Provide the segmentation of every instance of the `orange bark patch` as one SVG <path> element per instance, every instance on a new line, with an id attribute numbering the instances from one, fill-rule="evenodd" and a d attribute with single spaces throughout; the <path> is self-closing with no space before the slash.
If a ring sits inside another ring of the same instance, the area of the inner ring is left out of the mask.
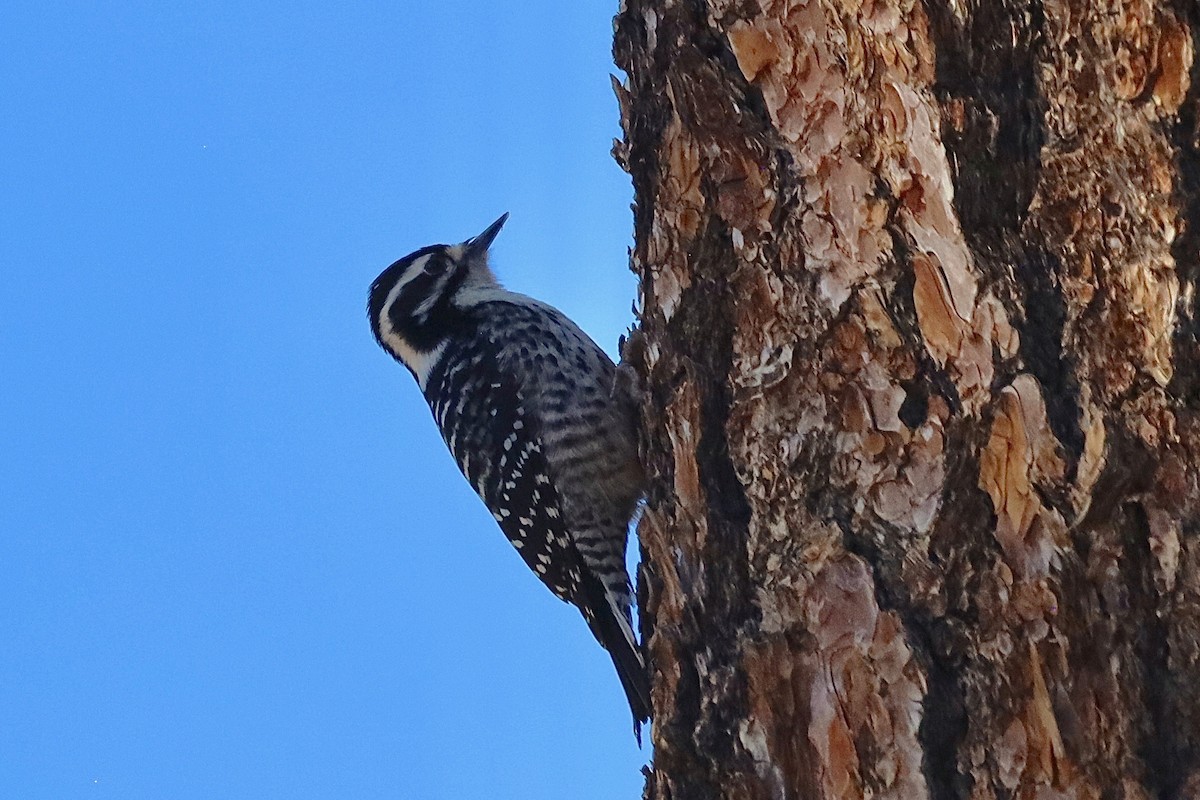
<path id="1" fill-rule="evenodd" d="M 988 493 L 997 517 L 996 536 L 1010 564 L 1019 575 L 1026 578 L 1044 575 L 1048 567 L 1054 527 L 1047 520 L 1035 528 L 1035 522 L 1045 510 L 1034 488 L 1035 481 L 1042 479 L 1061 480 L 1065 467 L 1057 453 L 1058 443 L 1050 430 L 1039 385 L 1030 375 L 1022 374 L 1002 391 L 988 443 L 981 454 L 979 485 Z"/>
<path id="2" fill-rule="evenodd" d="M 748 81 L 754 81 L 764 67 L 776 61 L 780 55 L 780 51 L 767 31 L 754 27 L 742 20 L 732 26 L 728 33 L 730 44 L 742 72 Z M 779 33 L 779 27 L 776 22 L 774 33 Z"/>

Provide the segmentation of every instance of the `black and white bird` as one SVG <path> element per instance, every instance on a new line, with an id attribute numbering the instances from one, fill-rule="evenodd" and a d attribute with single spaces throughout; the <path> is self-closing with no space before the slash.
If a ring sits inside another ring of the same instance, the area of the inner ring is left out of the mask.
<path id="1" fill-rule="evenodd" d="M 529 567 L 555 595 L 579 608 L 595 637 L 611 656 L 633 714 L 636 731 L 650 716 L 649 676 L 631 622 L 631 588 L 624 562 L 628 528 L 643 490 L 631 405 L 616 392 L 616 366 L 573 321 L 549 305 L 502 288 L 488 265 L 488 249 L 506 220 L 507 213 L 477 236 L 459 244 L 427 246 L 397 261 L 382 272 L 371 287 L 368 304 L 370 323 L 377 342 L 412 373 L 458 466 Z"/>

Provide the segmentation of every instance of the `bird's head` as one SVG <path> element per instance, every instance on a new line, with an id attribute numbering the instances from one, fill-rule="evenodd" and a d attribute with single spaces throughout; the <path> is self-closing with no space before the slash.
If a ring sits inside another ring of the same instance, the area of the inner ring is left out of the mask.
<path id="1" fill-rule="evenodd" d="M 373 332 L 380 345 L 416 373 L 422 358 L 436 349 L 446 337 L 448 326 L 452 326 L 458 308 L 455 299 L 473 291 L 497 288 L 498 284 L 488 264 L 488 249 L 509 216 L 505 213 L 478 235 L 456 245 L 441 244 L 424 247 L 391 264 L 374 281 L 370 290 L 367 310 Z"/>

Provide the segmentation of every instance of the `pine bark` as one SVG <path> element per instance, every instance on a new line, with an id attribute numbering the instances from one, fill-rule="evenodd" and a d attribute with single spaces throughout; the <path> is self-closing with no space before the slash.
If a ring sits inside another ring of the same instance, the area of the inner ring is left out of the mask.
<path id="1" fill-rule="evenodd" d="M 647 798 L 1200 798 L 1200 323 L 1194 297 L 1200 274 L 1200 11 L 1192 0 L 623 0 L 614 41 L 624 137 L 613 150 L 635 184 L 634 270 L 641 279 L 640 325 L 624 356 L 642 376 L 644 451 L 651 489 L 641 527 L 643 628 L 654 670 L 654 757 Z"/>

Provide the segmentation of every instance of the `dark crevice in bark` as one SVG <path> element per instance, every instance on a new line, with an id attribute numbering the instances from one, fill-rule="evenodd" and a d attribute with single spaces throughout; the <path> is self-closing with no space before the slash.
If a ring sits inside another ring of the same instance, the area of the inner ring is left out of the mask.
<path id="1" fill-rule="evenodd" d="M 930 568 L 941 576 L 935 596 L 925 599 L 917 612 L 905 618 L 912 640 L 919 643 L 927 664 L 929 689 L 925 701 L 920 737 L 926 751 L 925 767 L 934 800 L 947 800 L 970 797 L 973 786 L 970 770 L 961 769 L 958 756 L 968 734 L 970 706 L 966 690 L 967 681 L 980 681 L 979 668 L 986 665 L 973 656 L 972 638 L 978 634 L 982 617 L 977 606 L 983 596 L 972 583 L 991 572 L 998 557 L 998 547 L 989 527 L 994 519 L 989 501 L 970 476 L 978 475 L 977 442 L 970 441 L 974 428 L 961 421 L 952 421 L 946 430 L 947 475 L 963 476 L 947 482 L 942 500 L 943 508 L 956 510 L 953 516 L 943 515 L 931 533 L 927 555 Z"/>
<path id="2" fill-rule="evenodd" d="M 693 383 L 700 401 L 700 429 L 698 433 L 696 461 L 707 504 L 707 537 L 699 562 L 708 566 L 702 579 L 692 589 L 691 615 L 687 618 L 689 651 L 704 655 L 706 676 L 700 676 L 695 659 L 682 659 L 678 666 L 687 672 L 680 681 L 681 693 L 673 702 L 679 731 L 670 737 L 675 746 L 672 756 L 693 767 L 677 773 L 687 796 L 717 796 L 719 777 L 742 757 L 737 741 L 737 721 L 744 717 L 744 698 L 736 696 L 744 689 L 735 683 L 736 666 L 741 662 L 737 644 L 741 629 L 756 619 L 757 611 L 746 599 L 752 596 L 746 558 L 730 559 L 730 553 L 745 553 L 750 510 L 728 452 L 725 429 L 731 403 L 728 375 L 732 361 L 732 326 L 720 323 L 731 319 L 732 294 L 725 272 L 730 261 L 722 233 L 712 230 L 701 236 L 701 245 L 693 256 L 698 281 L 683 294 L 677 315 L 668 323 L 665 337 L 686 364 L 684 379 Z M 713 691 L 700 685 L 702 680 L 717 686 L 722 702 L 702 704 L 702 698 L 714 699 Z M 703 764 L 709 765 L 707 775 L 693 768 Z M 685 742 L 692 752 L 680 752 Z"/>
<path id="3" fill-rule="evenodd" d="M 1046 104 L 1037 82 L 1038 55 L 1044 22 L 1040 2 L 1005 1 L 972 5 L 964 28 L 948 2 L 932 2 L 928 6 L 936 53 L 936 74 L 934 90 L 944 111 L 942 137 L 954 171 L 955 205 L 969 245 L 978 258 L 994 252 L 1001 264 L 1004 252 L 1000 247 L 1009 233 L 1019 231 L 1040 178 L 1040 155 L 1045 136 L 1043 121 Z"/>
<path id="4" fill-rule="evenodd" d="M 1130 610 L 1136 617 L 1132 624 L 1127 621 L 1133 654 L 1140 663 L 1147 728 L 1137 750 L 1146 767 L 1146 782 L 1159 800 L 1176 800 L 1187 775 L 1187 766 L 1194 763 L 1195 753 L 1189 753 L 1180 736 L 1182 730 L 1176 723 L 1172 699 L 1173 679 L 1168 657 L 1168 626 L 1164 615 L 1159 614 L 1158 595 L 1154 585 L 1154 562 L 1149 547 L 1149 524 L 1140 504 L 1127 504 L 1127 524 L 1120 526 L 1124 556 L 1121 561 L 1124 571 L 1126 595 L 1135 605 Z"/>
<path id="5" fill-rule="evenodd" d="M 1200 402 L 1200 314 L 1194 292 L 1200 288 L 1200 57 L 1196 57 L 1191 68 L 1189 90 L 1179 111 L 1177 121 L 1170 132 L 1177 155 L 1175 194 L 1184 224 L 1182 231 L 1171 246 L 1179 282 L 1178 318 L 1174 338 L 1174 355 L 1175 373 L 1169 389 L 1176 398 L 1194 405 Z M 1193 41 L 1200 42 L 1200 6 L 1193 0 L 1180 0 L 1177 11 L 1190 27 Z"/>
<path id="6" fill-rule="evenodd" d="M 726 427 L 732 402 L 729 374 L 733 359 L 733 330 L 731 324 L 714 325 L 714 320 L 728 321 L 733 318 L 733 295 L 728 273 L 735 259 L 729 258 L 727 237 L 723 232 L 716 237 L 720 243 L 706 263 L 697 263 L 698 281 L 685 294 L 698 294 L 704 299 L 684 298 L 680 304 L 679 326 L 690 330 L 690 356 L 702 369 L 705 380 L 699 385 L 701 402 L 701 427 L 697 457 L 701 481 L 708 503 L 711 549 L 704 555 L 711 558 L 707 563 L 721 563 L 716 557 L 732 552 L 744 552 L 751 512 L 728 451 Z M 748 563 L 725 565 L 735 569 L 720 582 L 724 603 L 720 611 L 731 615 L 723 618 L 737 627 L 749 616 L 746 612 L 734 614 L 737 599 L 749 596 Z"/>
<path id="7" fill-rule="evenodd" d="M 1067 480 L 1072 483 L 1084 445 L 1084 436 L 1081 424 L 1080 389 L 1075 370 L 1063 348 L 1063 333 L 1067 315 L 1066 304 L 1055 278 L 1057 262 L 1049 253 L 1031 249 L 1015 265 L 1015 276 L 1024 291 L 1023 318 L 1020 328 L 1020 353 L 1025 367 L 1037 380 L 1041 387 L 1051 429 L 1066 451 L 1068 468 Z"/>
<path id="8" fill-rule="evenodd" d="M 878 541 L 899 542 L 898 531 L 889 530 L 879 539 L 857 533 L 848 518 L 851 513 L 846 503 L 845 516 L 837 515 L 833 520 L 842 531 L 844 548 L 866 561 L 877 578 L 875 585 L 876 601 L 882 611 L 892 611 L 898 615 L 906 631 L 906 640 L 925 670 L 927 689 L 922 701 L 922 718 L 918 733 L 923 751 L 923 766 L 932 800 L 959 800 L 969 797 L 972 784 L 970 777 L 959 771 L 957 752 L 967 732 L 965 697 L 960 683 L 961 661 L 957 656 L 948 657 L 947 648 L 936 645 L 934 632 L 939 623 L 937 616 L 914 602 L 900 572 L 903 547 L 880 547 Z M 829 509 L 829 497 L 820 497 L 816 507 Z"/>
<path id="9" fill-rule="evenodd" d="M 925 670 L 927 689 L 922 701 L 922 718 L 918 733 L 923 751 L 923 766 L 932 800 L 960 800 L 970 796 L 972 782 L 969 775 L 960 771 L 957 753 L 967 732 L 966 701 L 960 680 L 962 664 L 957 655 L 947 658 L 947 647 L 938 644 L 936 631 L 941 621 L 927 609 L 917 606 L 907 597 L 906 586 L 897 573 L 888 580 L 885 573 L 898 571 L 888 567 L 890 557 L 882 554 L 869 538 L 852 534 L 848 526 L 842 525 L 846 550 L 864 559 L 879 578 L 876 584 L 876 600 L 881 610 L 896 612 L 906 630 L 906 641 Z"/>
<path id="10" fill-rule="evenodd" d="M 906 625 L 913 647 L 921 656 L 926 669 L 927 690 L 923 704 L 923 716 L 918 734 L 924 750 L 924 768 L 932 800 L 963 800 L 969 797 L 973 784 L 969 775 L 960 770 L 957 760 L 957 750 L 967 733 L 968 725 L 965 699 L 959 676 L 955 669 L 934 656 L 935 651 L 931 631 L 923 626 Z"/>
<path id="11" fill-rule="evenodd" d="M 1074 705 L 1083 704 L 1097 682 L 1110 671 L 1110 660 L 1114 649 L 1111 619 L 1099 613 L 1104 602 L 1089 574 L 1090 556 L 1077 548 L 1063 551 L 1060 563 L 1053 573 L 1060 599 L 1054 626 L 1064 634 L 1068 643 L 1065 650 L 1066 674 L 1062 676 L 1061 692 L 1065 697 L 1065 702 L 1055 702 L 1056 720 L 1078 720 L 1079 715 Z M 1097 746 L 1101 739 L 1083 725 L 1072 725 L 1069 730 L 1060 722 L 1064 743 L 1071 758 L 1085 768 L 1091 768 L 1097 757 Z"/>
<path id="12" fill-rule="evenodd" d="M 1045 138 L 1043 121 L 1046 105 L 1037 82 L 1038 56 L 1044 22 L 1040 3 L 1001 2 L 973 7 L 965 28 L 946 3 L 931 4 L 931 25 L 937 44 L 937 82 L 934 89 L 944 109 L 943 140 L 954 167 L 955 204 L 967 242 L 987 282 L 999 291 L 1013 270 L 1025 296 L 1007 296 L 1010 313 L 1025 320 L 1020 332 L 1021 355 L 1029 371 L 1042 384 L 1052 430 L 1066 450 L 1072 478 L 1083 447 L 1077 380 L 1061 346 L 1066 310 L 1054 278 L 1054 265 L 1046 254 L 1028 250 L 1022 239 L 1022 228 L 1041 177 L 1041 152 Z M 1016 365 L 999 365 L 996 379 L 1007 384 L 1015 375 Z"/>
<path id="13" fill-rule="evenodd" d="M 1069 726 L 1060 722 L 1069 754 L 1099 778 L 1124 774 L 1136 777 L 1161 800 L 1176 798 L 1187 773 L 1188 738 L 1173 699 L 1177 696 L 1169 665 L 1169 615 L 1162 614 L 1161 598 L 1154 584 L 1155 558 L 1151 552 L 1148 522 L 1140 503 L 1129 501 L 1151 490 L 1156 472 L 1155 454 L 1141 442 L 1118 430 L 1110 434 L 1108 463 L 1093 493 L 1096 502 L 1082 520 L 1072 527 L 1073 555 L 1068 551 L 1058 572 L 1062 590 L 1057 624 L 1070 642 L 1067 673 L 1078 697 L 1121 692 L 1124 711 L 1108 703 L 1098 706 L 1101 714 L 1114 716 L 1092 722 L 1092 726 L 1124 725 L 1129 741 L 1123 749 L 1107 753 L 1097 749 L 1103 740 L 1094 730 L 1068 735 Z M 1067 702 L 1063 709 L 1074 714 L 1074 704 Z"/>
<path id="14" fill-rule="evenodd" d="M 919 375 L 912 380 L 900 382 L 905 392 L 905 397 L 898 411 L 898 415 L 902 423 L 911 430 L 916 429 L 927 419 L 929 398 L 928 382 L 925 376 Z"/>
<path id="15" fill-rule="evenodd" d="M 1092 502 L 1080 520 L 1072 527 L 1075 532 L 1074 545 L 1082 557 L 1086 558 L 1091 546 L 1090 531 L 1111 518 L 1131 496 L 1147 492 L 1153 487 L 1157 468 L 1156 458 L 1143 443 L 1132 438 L 1128 432 L 1118 428 L 1111 428 L 1108 433 L 1107 450 L 1104 467 L 1091 494 Z"/>
<path id="16" fill-rule="evenodd" d="M 972 714 L 978 714 L 979 695 L 998 680 L 1005 666 L 980 658 L 975 642 L 994 633 L 991 628 L 999 622 L 989 604 L 992 593 L 981 590 L 980 583 L 991 579 L 1002 556 L 992 530 L 995 520 L 990 501 L 976 481 L 979 453 L 991 424 L 987 418 L 978 423 L 960 418 L 951 420 L 945 429 L 946 475 L 957 476 L 946 481 L 941 506 L 948 511 L 940 515 L 929 537 L 927 556 L 929 566 L 940 578 L 934 594 L 919 601 L 914 611 L 904 617 L 911 636 L 928 662 L 929 689 L 924 705 L 925 715 L 919 735 L 926 748 L 926 769 L 934 799 L 945 800 L 970 797 L 973 789 L 972 770 L 962 769 L 957 755 L 966 742 Z M 975 724 L 984 728 L 987 722 L 976 718 Z M 910 577 L 903 586 L 914 583 Z"/>
<path id="17" fill-rule="evenodd" d="M 932 800 L 960 800 L 971 795 L 973 783 L 969 770 L 960 770 L 958 754 L 968 731 L 968 702 L 962 681 L 969 677 L 968 632 L 979 629 L 980 617 L 974 606 L 981 596 L 964 582 L 964 577 L 987 575 L 998 556 L 997 546 L 987 526 L 992 516 L 986 497 L 970 476 L 978 475 L 979 465 L 974 456 L 978 443 L 965 441 L 974 429 L 960 421 L 947 427 L 947 473 L 964 477 L 948 483 L 942 506 L 959 509 L 954 520 L 943 518 L 931 536 L 925 569 L 937 584 L 923 587 L 934 594 L 916 597 L 912 589 L 920 582 L 904 571 L 915 559 L 911 537 L 885 523 L 877 523 L 867 530 L 857 530 L 850 499 L 830 490 L 815 492 L 807 499 L 810 510 L 834 511 L 832 519 L 842 531 L 844 548 L 868 562 L 875 576 L 876 599 L 880 609 L 897 613 L 906 631 L 906 639 L 925 670 L 927 683 L 922 720 L 918 733 L 923 749 L 923 765 Z"/>
<path id="18" fill-rule="evenodd" d="M 1025 321 L 1020 331 L 1020 352 L 1025 366 L 1042 386 L 1051 428 L 1066 450 L 1071 480 L 1084 444 L 1080 419 L 1079 388 L 1072 364 L 1065 358 L 1062 341 L 1067 312 L 1054 276 L 1056 266 L 1049 256 L 1022 242 L 1022 228 L 1041 177 L 1041 152 L 1045 138 L 1043 120 L 1047 104 L 1036 81 L 1044 20 L 1040 3 L 1001 2 L 973 7 L 965 28 L 946 3 L 932 4 L 931 23 L 937 42 L 937 93 L 944 110 L 943 139 L 954 168 L 955 203 L 968 244 L 988 283 L 999 288 L 1013 271 L 1024 296 L 1007 296 L 1011 312 Z M 1016 365 L 1000 365 L 996 378 L 1006 384 L 1015 376 Z"/>

